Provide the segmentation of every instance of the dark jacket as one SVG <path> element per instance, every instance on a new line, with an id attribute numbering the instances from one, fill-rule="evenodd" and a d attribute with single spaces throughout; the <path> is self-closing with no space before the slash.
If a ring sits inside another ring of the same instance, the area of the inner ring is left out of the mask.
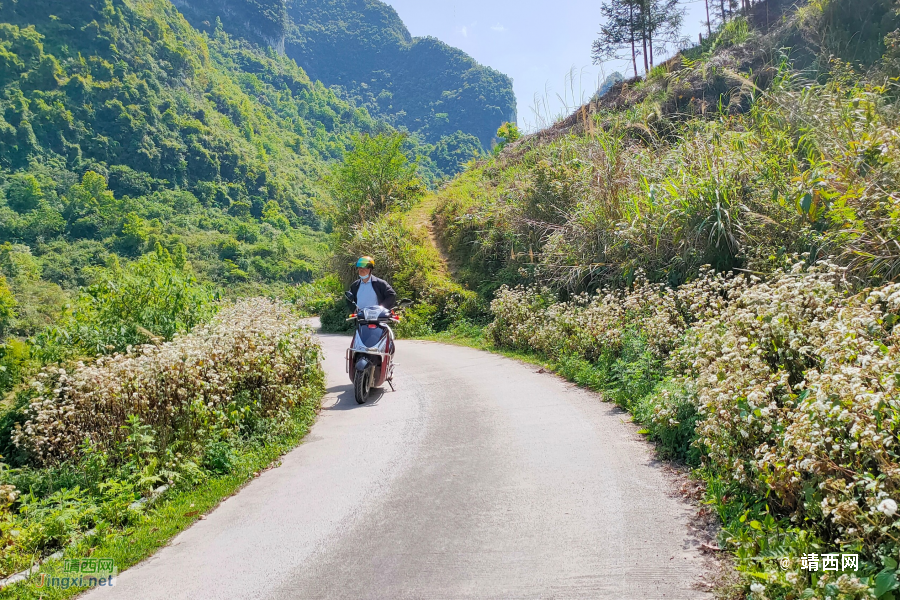
<path id="1" fill-rule="evenodd" d="M 380 306 L 390 309 L 396 307 L 396 291 L 385 281 L 372 275 L 371 276 L 372 285 L 377 297 Z M 357 295 L 361 282 L 359 278 L 351 284 L 349 292 L 353 295 L 354 304 L 357 302 Z"/>

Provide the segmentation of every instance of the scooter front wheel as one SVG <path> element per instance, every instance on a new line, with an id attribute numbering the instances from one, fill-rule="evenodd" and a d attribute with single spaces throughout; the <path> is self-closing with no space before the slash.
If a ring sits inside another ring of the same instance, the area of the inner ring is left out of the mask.
<path id="1" fill-rule="evenodd" d="M 370 395 L 371 387 L 371 377 L 368 369 L 361 371 L 356 371 L 354 379 L 354 386 L 355 398 L 358 404 L 364 404 Z"/>

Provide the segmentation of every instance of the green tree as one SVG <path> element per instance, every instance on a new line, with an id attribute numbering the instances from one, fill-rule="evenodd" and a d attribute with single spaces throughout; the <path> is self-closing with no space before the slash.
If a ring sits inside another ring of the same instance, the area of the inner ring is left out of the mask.
<path id="1" fill-rule="evenodd" d="M 251 212 L 252 206 L 247 202 L 241 201 L 237 201 L 230 204 L 229 211 L 233 216 L 244 219 L 249 219 L 251 216 Z"/>
<path id="2" fill-rule="evenodd" d="M 57 237 L 63 233 L 66 227 L 66 223 L 61 214 L 55 209 L 44 202 L 36 209 L 29 212 L 22 220 L 23 228 L 22 226 L 21 235 L 24 241 L 32 243 L 42 239 L 46 241 Z"/>
<path id="3" fill-rule="evenodd" d="M 81 352 L 92 354 L 105 354 L 112 351 L 123 351 L 129 345 L 169 340 L 177 333 L 186 331 L 209 318 L 215 312 L 216 295 L 209 286 L 199 283 L 191 272 L 179 267 L 166 250 L 158 245 L 156 251 L 123 268 L 116 265 L 102 273 L 100 281 L 82 292 L 71 312 L 62 319 L 58 326 L 45 331 L 35 339 L 42 360 L 56 360 Z"/>
<path id="4" fill-rule="evenodd" d="M 0 247 L 0 275 L 4 275 L 13 280 L 36 280 L 40 278 L 42 269 L 40 263 L 32 254 L 30 248 L 24 245 L 14 245 L 9 242 L 5 242 Z"/>
<path id="5" fill-rule="evenodd" d="M 642 4 L 645 29 L 649 52 L 650 69 L 654 68 L 654 53 L 664 52 L 669 44 L 678 42 L 686 10 L 680 6 L 681 0 L 643 0 Z"/>
<path id="6" fill-rule="evenodd" d="M 16 301 L 14 295 L 7 285 L 6 278 L 0 275 L 0 342 L 4 339 L 8 333 L 16 316 Z"/>
<path id="7" fill-rule="evenodd" d="M 39 183 L 35 176 L 29 173 L 18 173 L 12 177 L 6 191 L 7 203 L 12 209 L 20 213 L 25 213 L 37 208 L 43 198 L 43 194 Z"/>
<path id="8" fill-rule="evenodd" d="M 429 155 L 437 167 L 441 175 L 451 177 L 455 174 L 460 172 L 468 162 L 479 157 L 483 152 L 479 139 L 473 135 L 458 131 L 451 135 L 445 136 L 435 145 L 434 149 Z"/>
<path id="9" fill-rule="evenodd" d="M 521 133 L 516 124 L 509 122 L 505 122 L 497 131 L 497 137 L 501 140 L 494 149 L 494 152 L 497 153 L 503 149 L 507 144 L 515 141 L 521 138 Z"/>
<path id="10" fill-rule="evenodd" d="M 276 201 L 272 200 L 272 201 L 267 202 L 263 210 L 263 221 L 270 224 L 274 227 L 283 231 L 290 228 L 290 224 L 287 218 L 283 214 L 279 205 Z"/>
<path id="11" fill-rule="evenodd" d="M 680 6 L 681 0 L 609 0 L 602 3 L 600 9 L 604 19 L 598 39 L 593 42 L 592 55 L 595 64 L 601 64 L 607 60 L 622 59 L 630 56 L 636 77 L 637 75 L 637 56 L 643 56 L 645 73 L 654 67 L 654 53 L 665 49 L 666 45 L 677 41 L 685 11 Z M 631 51 L 627 56 L 620 53 L 625 49 Z"/>
<path id="12" fill-rule="evenodd" d="M 125 252 L 133 255 L 139 253 L 149 237 L 149 231 L 145 220 L 133 212 L 126 215 L 122 226 L 122 230 L 118 240 L 118 246 Z"/>
<path id="13" fill-rule="evenodd" d="M 410 160 L 403 148 L 408 136 L 400 133 L 374 135 L 356 135 L 353 140 L 353 150 L 346 155 L 344 161 L 335 167 L 329 177 L 330 192 L 335 203 L 334 219 L 338 226 L 348 230 L 353 225 L 373 220 L 383 213 L 395 208 L 406 209 L 423 195 L 424 187 L 418 173 L 418 164 Z"/>
<path id="14" fill-rule="evenodd" d="M 641 55 L 641 50 L 636 43 L 644 38 L 641 26 L 641 0 L 612 0 L 601 3 L 600 9 L 604 20 L 599 33 L 599 38 L 593 42 L 592 54 L 594 64 L 601 64 L 608 60 L 623 59 L 630 56 L 635 76 L 637 76 L 637 56 Z M 628 55 L 620 54 L 625 48 L 630 51 Z"/>
<path id="15" fill-rule="evenodd" d="M 95 238 L 99 235 L 101 228 L 107 225 L 116 215 L 117 204 L 112 192 L 107 188 L 107 180 L 101 175 L 92 171 L 87 171 L 82 178 L 82 182 L 72 187 L 68 195 L 68 202 L 65 209 L 64 216 L 68 224 L 69 233 L 74 237 L 81 238 Z"/>
<path id="16" fill-rule="evenodd" d="M 173 263 L 177 269 L 184 270 L 189 270 L 190 268 L 187 256 L 187 249 L 184 243 L 178 243 L 175 247 L 172 256 Z"/>

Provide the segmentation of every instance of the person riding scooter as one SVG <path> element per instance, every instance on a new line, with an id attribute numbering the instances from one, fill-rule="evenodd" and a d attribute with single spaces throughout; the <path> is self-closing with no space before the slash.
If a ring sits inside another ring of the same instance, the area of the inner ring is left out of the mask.
<path id="1" fill-rule="evenodd" d="M 349 319 L 356 322 L 356 331 L 350 346 L 346 353 L 346 369 L 353 384 L 356 401 L 361 404 L 367 400 L 372 388 L 376 388 L 386 382 L 394 388 L 392 381 L 394 369 L 393 356 L 395 351 L 394 336 L 391 326 L 399 322 L 400 318 L 392 310 L 397 303 L 395 290 L 386 282 L 372 275 L 372 270 L 375 266 L 374 259 L 365 255 L 356 262 L 359 277 L 344 296 L 356 309 Z"/>
<path id="2" fill-rule="evenodd" d="M 388 283 L 372 274 L 375 267 L 374 258 L 367 256 L 363 256 L 356 262 L 359 278 L 352 283 L 349 290 L 355 304 L 361 308 L 381 306 L 387 309 L 393 309 L 396 305 L 396 292 Z"/>

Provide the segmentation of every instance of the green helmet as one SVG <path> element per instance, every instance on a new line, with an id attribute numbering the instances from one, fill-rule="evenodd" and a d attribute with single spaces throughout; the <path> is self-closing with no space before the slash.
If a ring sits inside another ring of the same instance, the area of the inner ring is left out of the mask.
<path id="1" fill-rule="evenodd" d="M 374 269 L 375 265 L 374 259 L 369 256 L 360 257 L 356 263 L 356 268 L 361 268 Z"/>

